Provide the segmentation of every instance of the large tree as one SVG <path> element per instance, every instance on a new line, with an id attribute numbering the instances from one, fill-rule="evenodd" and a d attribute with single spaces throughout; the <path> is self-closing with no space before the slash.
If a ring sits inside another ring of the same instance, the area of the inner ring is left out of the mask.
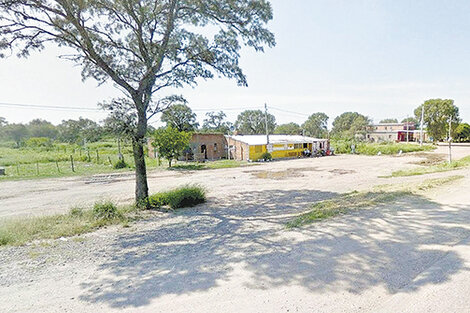
<path id="1" fill-rule="evenodd" d="M 328 130 L 327 131 L 328 121 L 329 117 L 324 113 L 318 112 L 319 113 L 314 113 L 303 123 L 302 127 L 305 135 L 314 137 L 318 138 L 322 138 L 327 136 Z"/>
<path id="2" fill-rule="evenodd" d="M 354 138 L 358 135 L 364 135 L 371 123 L 371 121 L 368 117 L 363 115 L 356 112 L 345 112 L 334 119 L 333 123 L 333 127 L 332 132 L 334 136 L 345 138 Z"/>
<path id="3" fill-rule="evenodd" d="M 20 147 L 22 142 L 29 136 L 29 131 L 27 127 L 25 125 L 21 124 L 9 124 L 3 127 L 3 131 L 6 137 L 7 138 L 14 141 L 17 147 Z"/>
<path id="4" fill-rule="evenodd" d="M 278 125 L 275 129 L 274 132 L 275 134 L 294 135 L 300 135 L 302 134 L 302 130 L 300 126 L 297 123 L 291 122 L 290 123 Z"/>
<path id="5" fill-rule="evenodd" d="M 58 137 L 60 141 L 71 143 L 85 144 L 88 142 L 95 142 L 101 139 L 103 134 L 101 126 L 97 123 L 89 119 L 80 117 L 77 121 L 72 119 L 62 121 L 62 123 L 57 126 L 59 133 Z"/>
<path id="6" fill-rule="evenodd" d="M 239 114 L 235 123 L 235 127 L 237 131 L 241 134 L 249 135 L 256 134 L 266 134 L 266 116 L 264 112 L 260 110 L 245 110 Z M 269 133 L 273 133 L 276 126 L 276 123 L 274 115 L 268 113 L 267 118 L 268 129 Z"/>
<path id="7" fill-rule="evenodd" d="M 8 124 L 7 120 L 3 117 L 0 117 L 0 127 L 2 127 Z"/>
<path id="8" fill-rule="evenodd" d="M 448 137 L 449 123 L 449 118 L 452 122 L 452 130 L 456 129 L 460 123 L 459 113 L 459 109 L 454 105 L 454 101 L 450 99 L 431 99 L 424 102 L 422 105 L 415 109 L 415 113 L 416 119 L 421 119 L 422 110 L 424 106 L 424 122 L 428 135 L 435 140 L 443 140 Z"/>
<path id="9" fill-rule="evenodd" d="M 162 109 L 157 98 L 164 99 L 160 92 L 167 87 L 182 87 L 186 85 L 196 85 L 198 78 L 209 79 L 216 74 L 235 79 L 240 86 L 247 86 L 247 80 L 239 65 L 240 49 L 243 44 L 252 47 L 257 51 L 262 51 L 265 46 L 275 46 L 274 36 L 265 26 L 273 17 L 271 4 L 264 0 L 76 0 L 0 0 L 0 47 L 7 51 L 16 50 L 20 56 L 28 56 L 31 50 L 42 50 L 47 42 L 71 48 L 72 53 L 67 53 L 66 57 L 82 66 L 83 78 L 94 78 L 101 84 L 109 80 L 123 92 L 124 98 L 120 103 L 128 102 L 136 117 L 136 127 L 132 138 L 136 172 L 136 199 L 138 203 L 146 202 L 148 191 L 144 148 L 148 119 Z"/>
<path id="10" fill-rule="evenodd" d="M 394 118 L 388 118 L 381 120 L 380 123 L 398 123 L 398 119 Z"/>
<path id="11" fill-rule="evenodd" d="M 175 128 L 179 131 L 184 131 L 188 132 L 195 131 L 199 125 L 196 121 L 196 115 L 191 109 L 191 108 L 184 104 L 173 104 L 168 108 L 164 111 L 161 117 L 162 122 L 165 122 L 167 127 L 171 127 Z"/>
<path id="12" fill-rule="evenodd" d="M 206 113 L 206 117 L 203 122 L 202 131 L 207 132 L 214 132 L 226 134 L 230 134 L 231 133 L 233 129 L 233 125 L 232 123 L 225 120 L 226 116 L 226 114 L 222 111 L 218 111 L 220 112 L 208 112 Z"/>
<path id="13" fill-rule="evenodd" d="M 462 142 L 466 142 L 470 141 L 470 125 L 467 123 L 460 123 L 455 130 L 455 137 L 457 141 Z"/>
<path id="14" fill-rule="evenodd" d="M 30 136 L 33 137 L 44 137 L 52 139 L 56 138 L 58 134 L 58 131 L 56 127 L 51 123 L 45 120 L 39 119 L 34 119 L 28 123 L 28 127 L 30 132 Z"/>

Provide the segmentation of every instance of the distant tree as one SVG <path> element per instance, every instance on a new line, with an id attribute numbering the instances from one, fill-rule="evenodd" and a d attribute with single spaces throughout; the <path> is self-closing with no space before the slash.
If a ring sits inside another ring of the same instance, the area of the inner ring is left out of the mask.
<path id="1" fill-rule="evenodd" d="M 32 1 L 0 0 L 0 57 L 16 50 L 20 56 L 28 56 L 31 51 L 40 50 L 53 44 L 69 48 L 65 57 L 81 66 L 83 79 L 94 78 L 101 84 L 111 80 L 130 102 L 137 117 L 137 131 L 132 139 L 136 176 L 136 203 L 147 203 L 148 193 L 144 148 L 149 116 L 162 110 L 155 100 L 159 94 L 164 98 L 163 89 L 197 85 L 198 79 L 209 79 L 217 75 L 236 80 L 239 85 L 247 87 L 247 80 L 239 64 L 240 50 L 244 45 L 262 52 L 265 46 L 271 47 L 275 45 L 274 36 L 265 26 L 273 17 L 272 5 L 267 0 L 221 0 L 195 1 L 191 0 L 91 1 L 66 1 L 38 0 Z"/>
<path id="2" fill-rule="evenodd" d="M 274 134 L 294 135 L 300 135 L 302 134 L 302 130 L 300 126 L 296 123 L 292 122 L 291 123 L 283 124 L 276 126 L 275 131 L 274 129 Z"/>
<path id="3" fill-rule="evenodd" d="M 167 159 L 169 163 L 169 167 L 173 166 L 172 165 L 172 160 L 177 158 L 178 156 L 182 155 L 183 151 L 188 148 L 191 137 L 191 133 L 177 130 L 178 129 L 168 126 L 164 128 L 160 128 L 156 130 L 153 136 L 154 141 L 152 145 L 157 148 L 159 156 L 163 157 Z"/>
<path id="4" fill-rule="evenodd" d="M 266 130 L 265 113 L 260 110 L 246 110 L 239 114 L 235 123 L 235 127 L 238 132 L 242 134 L 248 135 L 257 134 L 266 134 Z M 276 126 L 276 123 L 274 115 L 268 113 L 268 129 L 269 133 L 273 133 Z"/>
<path id="5" fill-rule="evenodd" d="M 78 120 L 64 120 L 58 127 L 59 135 L 59 139 L 64 142 L 73 143 L 84 144 L 87 142 L 95 142 L 100 140 L 103 134 L 103 130 L 100 125 L 93 121 L 92 120 L 80 117 Z"/>
<path id="6" fill-rule="evenodd" d="M 318 138 L 322 138 L 327 136 L 327 131 L 328 121 L 329 117 L 324 113 L 319 112 L 311 115 L 309 117 L 303 124 L 302 127 L 305 132 L 305 135 L 314 137 Z"/>
<path id="7" fill-rule="evenodd" d="M 371 124 L 371 120 L 367 117 L 363 115 L 356 112 L 346 112 L 335 118 L 333 125 L 332 134 L 337 137 L 348 138 L 353 138 L 358 135 L 364 135 Z"/>
<path id="8" fill-rule="evenodd" d="M 403 123 L 413 123 L 416 129 L 420 127 L 419 126 L 420 122 L 416 118 L 412 117 L 408 117 L 404 119 L 400 122 Z"/>
<path id="9" fill-rule="evenodd" d="M 45 120 L 39 119 L 35 119 L 31 121 L 30 121 L 27 126 L 29 128 L 30 136 L 33 137 L 39 138 L 40 137 L 46 138 L 53 139 L 57 138 L 58 134 L 58 131 L 56 126 L 55 126 L 51 123 Z"/>
<path id="10" fill-rule="evenodd" d="M 196 121 L 196 115 L 187 105 L 183 104 L 173 104 L 163 112 L 161 118 L 162 122 L 165 122 L 167 127 L 169 126 L 175 128 L 180 131 L 185 131 L 187 132 L 194 131 L 200 126 Z"/>
<path id="11" fill-rule="evenodd" d="M 460 142 L 469 142 L 470 140 L 470 124 L 466 123 L 460 123 L 455 130 L 455 139 Z"/>
<path id="12" fill-rule="evenodd" d="M 3 117 L 0 117 L 0 127 L 6 126 L 8 124 L 7 120 Z"/>
<path id="13" fill-rule="evenodd" d="M 379 122 L 381 123 L 398 123 L 398 119 L 394 118 L 386 118 L 388 119 L 384 119 Z"/>
<path id="14" fill-rule="evenodd" d="M 425 101 L 422 105 L 415 109 L 416 120 L 421 118 L 422 108 L 424 105 L 424 122 L 428 135 L 435 140 L 445 140 L 448 136 L 449 117 L 452 121 L 452 129 L 455 130 L 460 123 L 459 112 L 458 107 L 454 105 L 454 100 L 448 99 L 432 99 Z"/>
<path id="15" fill-rule="evenodd" d="M 206 117 L 203 122 L 202 131 L 207 132 L 214 132 L 226 134 L 230 134 L 232 132 L 233 128 L 233 124 L 227 121 L 225 121 L 226 115 L 223 111 L 218 111 L 220 112 L 208 112 L 206 113 Z"/>
<path id="16" fill-rule="evenodd" d="M 29 132 L 27 127 L 23 124 L 9 124 L 5 126 L 4 125 L 3 129 L 5 136 L 9 139 L 14 141 L 17 147 L 20 147 L 23 141 L 29 136 Z"/>

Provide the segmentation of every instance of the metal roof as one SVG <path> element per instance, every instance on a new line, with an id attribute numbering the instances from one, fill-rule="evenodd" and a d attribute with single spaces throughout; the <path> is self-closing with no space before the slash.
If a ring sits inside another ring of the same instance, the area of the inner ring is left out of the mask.
<path id="1" fill-rule="evenodd" d="M 307 143 L 323 141 L 327 141 L 327 139 L 320 139 L 311 137 L 296 135 L 269 135 L 269 140 L 271 144 Z M 232 136 L 227 136 L 227 138 L 231 138 L 238 141 L 243 142 L 249 145 L 267 145 L 267 139 L 266 135 L 234 135 Z"/>

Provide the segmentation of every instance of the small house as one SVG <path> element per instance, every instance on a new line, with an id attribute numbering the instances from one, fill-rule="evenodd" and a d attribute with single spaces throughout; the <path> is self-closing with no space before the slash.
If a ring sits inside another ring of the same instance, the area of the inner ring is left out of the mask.
<path id="1" fill-rule="evenodd" d="M 267 135 L 235 135 L 233 136 L 226 136 L 228 145 L 228 157 L 237 160 L 243 160 L 256 161 L 262 159 L 263 154 L 267 152 L 271 154 L 273 159 L 290 158 L 294 158 L 303 156 L 305 151 L 311 151 L 329 150 L 329 140 L 297 135 L 269 135 L 269 145 Z"/>

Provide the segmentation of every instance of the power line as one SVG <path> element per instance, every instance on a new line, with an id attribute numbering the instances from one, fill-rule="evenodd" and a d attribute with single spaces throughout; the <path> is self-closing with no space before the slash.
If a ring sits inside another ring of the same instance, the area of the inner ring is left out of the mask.
<path id="1" fill-rule="evenodd" d="M 35 109 L 44 110 L 60 110 L 79 111 L 94 112 L 98 112 L 103 110 L 96 108 L 74 107 L 59 106 L 45 105 L 28 104 L 10 103 L 6 103 L 0 102 L 0 106 L 5 107 L 11 107 Z"/>

